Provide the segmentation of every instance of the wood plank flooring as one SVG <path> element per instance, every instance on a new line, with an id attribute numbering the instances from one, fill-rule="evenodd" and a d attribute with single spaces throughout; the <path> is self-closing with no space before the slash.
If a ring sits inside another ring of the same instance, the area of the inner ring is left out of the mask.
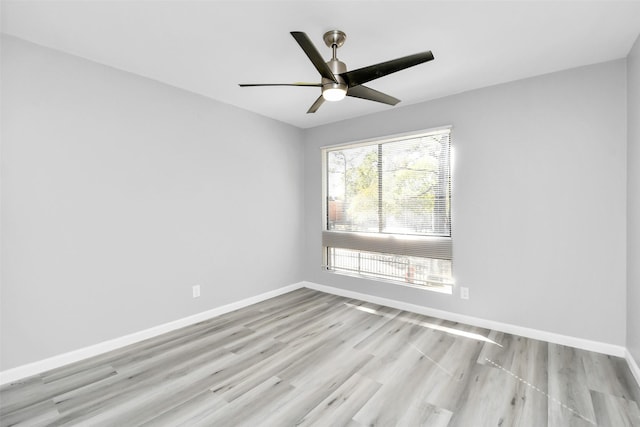
<path id="1" fill-rule="evenodd" d="M 35 376 L 0 388 L 0 426 L 42 426 L 85 425 L 96 426 L 406 426 L 460 427 L 505 426 L 600 426 L 607 427 L 640 426 L 640 390 L 623 359 L 465 325 L 305 289 L 299 290 L 124 348 Z"/>

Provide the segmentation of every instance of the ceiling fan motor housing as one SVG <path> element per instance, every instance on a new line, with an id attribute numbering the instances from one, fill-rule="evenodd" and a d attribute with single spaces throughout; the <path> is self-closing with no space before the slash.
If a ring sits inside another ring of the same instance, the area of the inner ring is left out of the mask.
<path id="1" fill-rule="evenodd" d="M 322 77 L 322 91 L 323 95 L 326 90 L 334 89 L 342 90 L 345 94 L 348 88 L 346 81 L 339 75 L 346 72 L 346 66 L 343 62 L 336 59 L 332 59 L 326 63 L 336 78 L 337 82 L 335 82 L 330 79 Z"/>

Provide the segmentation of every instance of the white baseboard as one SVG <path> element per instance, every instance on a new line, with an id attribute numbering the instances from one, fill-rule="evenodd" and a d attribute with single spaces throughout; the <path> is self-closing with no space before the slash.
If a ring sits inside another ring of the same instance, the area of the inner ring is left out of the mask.
<path id="1" fill-rule="evenodd" d="M 346 290 L 310 282 L 302 282 L 304 287 L 332 294 L 361 300 L 402 310 L 447 320 L 521 336 L 539 340 L 619 357 L 625 357 L 627 351 L 625 347 L 611 344 L 588 340 L 520 326 L 445 311 L 380 297 Z"/>
<path id="2" fill-rule="evenodd" d="M 305 286 L 300 282 L 222 306 L 203 312 L 114 339 L 69 352 L 0 372 L 0 386 L 9 383 L 91 357 L 98 355 L 150 338 L 224 314 L 298 289 Z"/>
<path id="3" fill-rule="evenodd" d="M 640 386 L 640 367 L 628 349 L 626 351 L 625 358 L 634 377 L 639 386 Z"/>
<path id="4" fill-rule="evenodd" d="M 640 385 L 640 368 L 629 352 L 625 347 L 548 332 L 435 309 L 399 301 L 309 282 L 300 282 L 180 319 L 114 339 L 0 372 L 0 385 L 9 383 L 113 350 L 224 314 L 283 294 L 304 287 L 332 294 L 360 300 L 425 315 L 508 333 L 596 352 L 625 358 L 636 380 Z"/>

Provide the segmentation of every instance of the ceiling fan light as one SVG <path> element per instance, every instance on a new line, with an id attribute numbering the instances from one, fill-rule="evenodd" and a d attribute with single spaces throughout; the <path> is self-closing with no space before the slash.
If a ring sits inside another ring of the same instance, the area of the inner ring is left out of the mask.
<path id="1" fill-rule="evenodd" d="M 347 90 L 340 88 L 326 88 L 322 93 L 323 98 L 327 101 L 333 102 L 338 101 L 339 101 L 345 98 Z"/>

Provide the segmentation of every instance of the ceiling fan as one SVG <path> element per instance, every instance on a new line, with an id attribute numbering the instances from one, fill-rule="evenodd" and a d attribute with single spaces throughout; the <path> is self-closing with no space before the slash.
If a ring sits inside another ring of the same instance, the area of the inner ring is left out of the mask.
<path id="1" fill-rule="evenodd" d="M 338 101 L 347 96 L 369 100 L 391 105 L 395 105 L 401 101 L 396 98 L 363 85 L 363 84 L 375 79 L 434 59 L 432 52 L 427 51 L 380 63 L 347 72 L 346 66 L 343 62 L 339 61 L 336 55 L 337 49 L 343 45 L 346 39 L 346 35 L 343 31 L 333 30 L 324 34 L 323 38 L 326 45 L 332 49 L 332 59 L 326 62 L 305 33 L 296 31 L 290 33 L 306 54 L 322 77 L 320 83 L 308 83 L 302 82 L 286 84 L 239 84 L 240 87 L 265 86 L 284 86 L 321 87 L 322 92 L 306 113 L 315 113 L 325 101 Z"/>

